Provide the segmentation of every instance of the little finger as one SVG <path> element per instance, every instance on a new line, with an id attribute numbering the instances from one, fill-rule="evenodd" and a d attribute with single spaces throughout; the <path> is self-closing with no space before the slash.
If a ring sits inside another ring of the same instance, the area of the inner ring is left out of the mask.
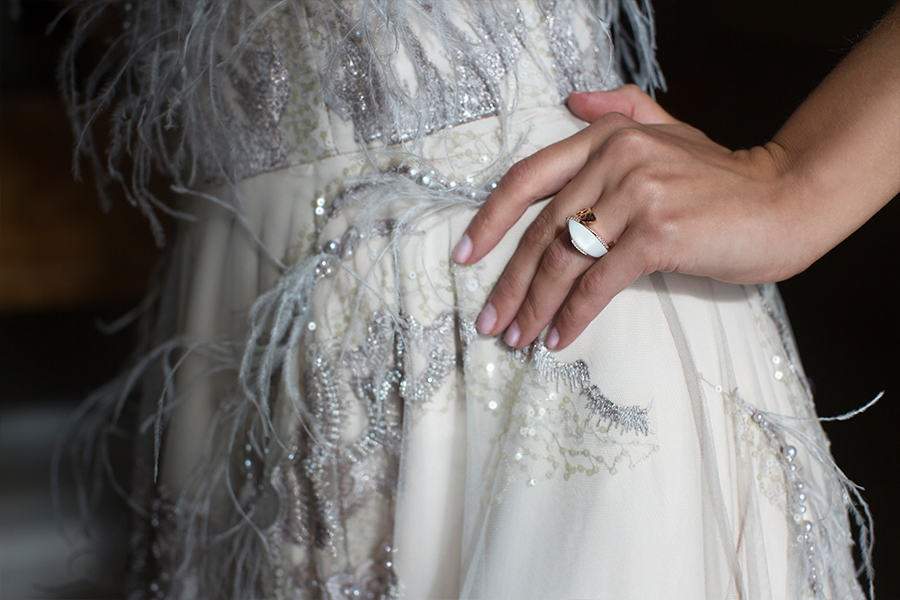
<path id="1" fill-rule="evenodd" d="M 520 348 L 530 344 L 551 321 L 565 301 L 576 281 L 592 264 L 595 259 L 579 252 L 572 244 L 568 231 L 563 231 L 547 248 L 542 256 L 540 264 L 525 298 L 519 307 L 514 319 L 505 330 L 504 341 L 510 346 Z"/>
<path id="2" fill-rule="evenodd" d="M 546 345 L 552 349 L 562 349 L 572 343 L 609 303 L 615 296 L 637 280 L 638 276 L 656 270 L 648 266 L 645 253 L 641 251 L 637 236 L 632 235 L 626 230 L 617 241 L 616 246 L 586 270 L 572 293 L 559 312 L 553 327 L 547 336 Z"/>

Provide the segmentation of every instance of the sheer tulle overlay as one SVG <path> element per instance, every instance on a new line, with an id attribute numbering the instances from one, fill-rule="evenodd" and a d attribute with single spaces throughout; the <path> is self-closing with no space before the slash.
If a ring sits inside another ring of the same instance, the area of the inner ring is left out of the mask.
<path id="1" fill-rule="evenodd" d="M 135 596 L 338 598 L 860 598 L 848 520 L 856 490 L 832 463 L 774 286 L 739 286 L 674 274 L 646 275 L 617 297 L 570 348 L 550 352 L 539 342 L 520 352 L 475 331 L 474 322 L 523 232 L 544 204 L 534 205 L 489 256 L 474 266 L 455 265 L 449 255 L 475 211 L 509 164 L 584 127 L 563 106 L 568 91 L 615 87 L 627 76 L 657 86 L 649 6 L 642 2 L 435 2 L 364 0 L 352 2 L 237 2 L 176 8 L 148 3 L 131 14 L 128 68 L 129 106 L 120 116 L 137 158 L 162 162 L 183 194 L 177 210 L 192 219 L 179 227 L 153 317 L 155 330 L 140 366 L 90 400 L 88 415 L 113 414 L 139 386 L 144 417 L 133 499 L 136 511 Z M 152 200 L 134 171 L 131 196 L 150 213 Z M 91 446 L 99 432 L 85 426 L 74 443 Z M 84 123 L 100 104 L 75 107 L 76 123 Z M 166 118 L 175 122 L 175 140 L 157 131 Z"/>

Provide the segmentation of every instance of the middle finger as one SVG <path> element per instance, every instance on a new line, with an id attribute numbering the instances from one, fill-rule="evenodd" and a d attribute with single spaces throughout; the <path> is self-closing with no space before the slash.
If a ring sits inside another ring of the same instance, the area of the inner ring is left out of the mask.
<path id="1" fill-rule="evenodd" d="M 493 335 L 507 328 L 513 320 L 527 294 L 533 279 L 541 264 L 545 251 L 567 227 L 566 218 L 585 206 L 593 205 L 600 188 L 600 175 L 588 170 L 583 170 L 545 205 L 526 230 L 516 250 L 490 296 L 488 302 L 477 323 L 478 330 L 482 333 Z"/>
<path id="2" fill-rule="evenodd" d="M 491 295 L 485 312 L 495 320 L 489 332 L 483 327 L 488 319 L 479 320 L 479 329 L 484 333 L 495 333 L 509 327 L 505 339 L 510 345 L 519 347 L 533 340 L 552 317 L 579 276 L 591 265 L 593 260 L 576 251 L 569 238 L 567 218 L 582 208 L 595 205 L 602 190 L 606 169 L 598 167 L 581 172 L 544 208 L 529 228 Z M 598 233 L 609 241 L 623 228 L 613 223 L 603 223 Z M 539 286 L 533 289 L 536 280 Z"/>

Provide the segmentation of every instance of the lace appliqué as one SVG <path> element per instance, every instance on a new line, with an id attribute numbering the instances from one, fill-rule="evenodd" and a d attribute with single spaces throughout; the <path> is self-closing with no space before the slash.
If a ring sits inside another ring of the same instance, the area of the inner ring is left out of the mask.
<path id="1" fill-rule="evenodd" d="M 470 364 L 466 374 L 473 379 L 469 385 L 476 397 L 483 391 L 488 400 L 485 407 L 494 417 L 502 420 L 496 440 L 500 447 L 501 469 L 506 470 L 499 489 L 495 488 L 490 499 L 492 503 L 501 503 L 509 486 L 522 481 L 528 486 L 539 485 L 542 480 L 561 478 L 568 481 L 572 476 L 592 476 L 602 472 L 615 475 L 625 468 L 634 469 L 660 448 L 650 434 L 648 409 L 618 405 L 609 400 L 591 380 L 589 369 L 583 361 L 567 363 L 558 360 L 539 340 L 526 349 L 504 351 L 506 359 L 484 364 Z"/>
<path id="2" fill-rule="evenodd" d="M 648 409 L 637 406 L 624 406 L 613 402 L 603 394 L 599 387 L 591 383 L 589 370 L 583 361 L 578 360 L 573 363 L 564 363 L 555 358 L 541 341 L 537 340 L 529 348 L 513 351 L 513 357 L 522 362 L 530 360 L 532 364 L 532 373 L 548 382 L 567 385 L 573 392 L 580 387 L 580 395 L 587 400 L 587 406 L 591 417 L 596 417 L 599 422 L 609 422 L 610 426 L 618 428 L 624 433 L 633 432 L 649 435 Z"/>
<path id="3" fill-rule="evenodd" d="M 281 513 L 266 535 L 286 560 L 275 572 L 277 584 L 289 597 L 294 589 L 319 590 L 330 598 L 396 598 L 399 585 L 392 571 L 391 531 L 399 461 L 401 422 L 404 405 L 426 403 L 441 386 L 447 373 L 457 364 L 456 354 L 450 347 L 455 339 L 455 316 L 447 313 L 430 326 L 423 326 L 411 317 L 394 318 L 390 313 L 377 312 L 368 321 L 364 343 L 348 349 L 322 344 L 312 352 L 304 376 L 306 401 L 311 418 L 293 434 L 293 447 L 272 470 L 269 480 L 282 499 Z M 361 543 L 366 560 L 355 566 L 350 555 L 358 555 Z M 426 357 L 420 372 L 413 363 L 412 354 Z"/>

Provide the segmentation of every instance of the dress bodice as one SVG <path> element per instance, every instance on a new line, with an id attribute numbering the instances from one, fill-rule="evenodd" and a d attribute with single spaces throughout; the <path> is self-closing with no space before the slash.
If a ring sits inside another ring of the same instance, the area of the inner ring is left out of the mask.
<path id="1" fill-rule="evenodd" d="M 213 182 L 237 182 L 247 177 L 360 149 L 360 145 L 418 153 L 423 137 L 455 125 L 536 106 L 561 104 L 571 91 L 614 87 L 628 77 L 648 89 L 662 85 L 655 61 L 652 20 L 648 3 L 616 0 L 506 0 L 486 3 L 479 0 L 290 0 L 233 0 L 211 3 L 190 1 L 178 11 L 163 3 L 136 3 L 127 13 L 121 46 L 124 68 L 101 65 L 93 84 L 112 77 L 127 109 L 116 114 L 116 137 L 109 149 L 114 161 L 128 150 L 143 164 L 153 160 L 185 188 Z M 76 110 L 75 123 L 86 128 L 109 99 L 99 86 L 84 91 L 89 101 Z M 149 169 L 133 173 L 132 189 L 141 202 Z M 81 150 L 94 152 L 90 141 Z"/>

